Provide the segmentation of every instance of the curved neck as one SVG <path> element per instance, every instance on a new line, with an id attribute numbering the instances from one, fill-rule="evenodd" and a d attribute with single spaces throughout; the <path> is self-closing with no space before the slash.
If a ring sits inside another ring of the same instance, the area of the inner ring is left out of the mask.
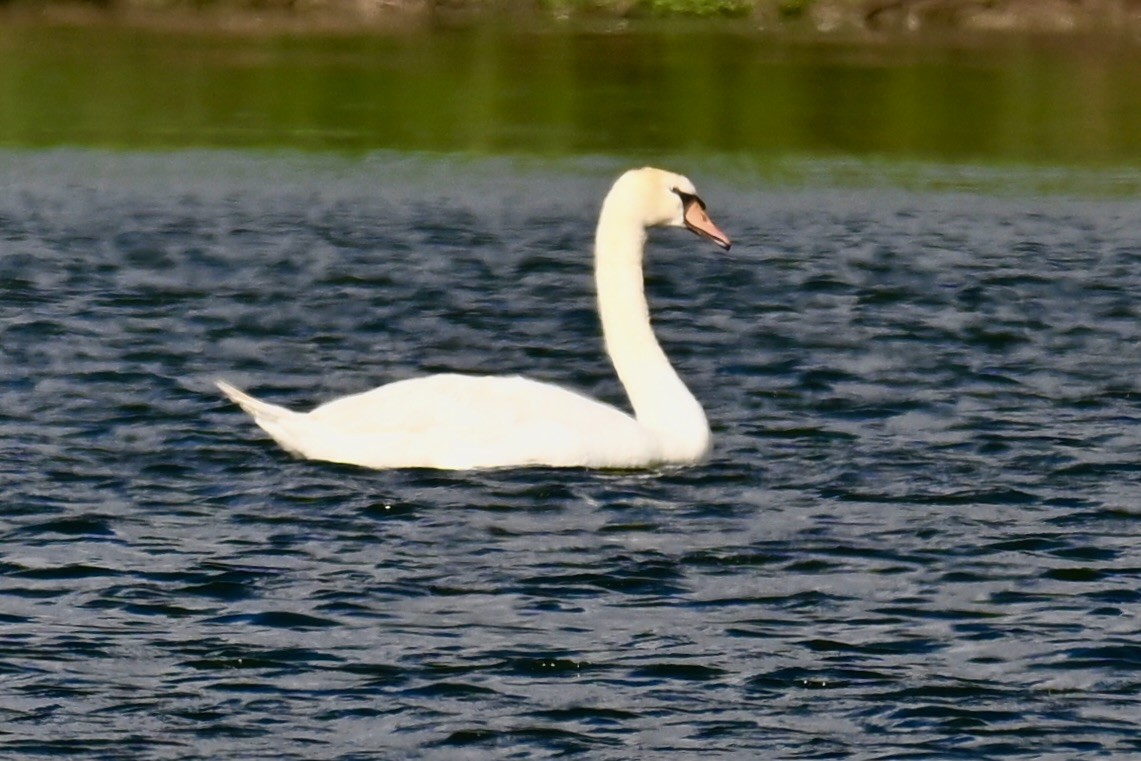
<path id="1" fill-rule="evenodd" d="M 595 243 L 595 274 L 600 317 L 607 352 L 626 391 L 638 421 L 656 436 L 661 446 L 663 459 L 681 461 L 699 459 L 709 448 L 710 433 L 703 409 L 673 368 L 653 333 L 644 288 L 642 265 L 645 231 L 642 225 L 604 206 L 597 229 Z"/>

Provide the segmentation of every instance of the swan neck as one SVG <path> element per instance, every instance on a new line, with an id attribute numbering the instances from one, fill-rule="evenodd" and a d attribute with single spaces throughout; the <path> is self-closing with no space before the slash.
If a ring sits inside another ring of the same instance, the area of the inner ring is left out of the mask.
<path id="1" fill-rule="evenodd" d="M 704 411 L 670 364 L 653 331 L 645 294 L 642 262 L 646 235 L 644 226 L 618 213 L 610 214 L 604 204 L 595 240 L 595 273 L 600 316 L 606 349 L 633 408 L 636 420 L 654 434 L 661 446 L 664 460 L 690 461 L 701 458 L 709 448 L 709 430 Z"/>

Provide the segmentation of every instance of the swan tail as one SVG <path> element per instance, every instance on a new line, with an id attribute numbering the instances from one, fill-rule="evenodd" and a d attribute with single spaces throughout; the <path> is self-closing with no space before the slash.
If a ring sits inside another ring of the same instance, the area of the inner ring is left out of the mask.
<path id="1" fill-rule="evenodd" d="M 215 381 L 217 387 L 231 400 L 238 405 L 253 418 L 257 425 L 277 441 L 284 448 L 296 454 L 304 454 L 296 442 L 299 425 L 304 418 L 304 416 L 289 409 L 260 400 L 223 381 Z"/>
<path id="2" fill-rule="evenodd" d="M 218 380 L 216 385 L 226 396 L 259 422 L 265 421 L 270 423 L 280 422 L 297 414 L 285 408 L 262 401 L 248 394 L 226 382 Z"/>

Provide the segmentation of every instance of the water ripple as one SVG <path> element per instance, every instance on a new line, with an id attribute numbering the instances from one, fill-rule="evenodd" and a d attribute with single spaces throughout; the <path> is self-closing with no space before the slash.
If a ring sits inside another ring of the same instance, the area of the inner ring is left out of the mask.
<path id="1" fill-rule="evenodd" d="M 1141 213 L 1132 201 L 751 187 L 693 172 L 720 224 L 739 242 L 730 258 L 707 254 L 683 233 L 654 235 L 648 284 L 662 341 L 710 413 L 717 446 L 705 466 L 645 474 L 528 470 L 480 473 L 378 472 L 296 461 L 275 448 L 210 386 L 222 374 L 294 407 L 427 371 L 526 372 L 622 403 L 621 391 L 601 355 L 586 259 L 598 197 L 614 168 L 593 162 L 569 171 L 459 161 L 442 174 L 435 159 L 361 162 L 213 154 L 126 156 L 70 153 L 0 155 L 11 181 L 0 193 L 0 471 L 5 509 L 0 531 L 0 711 L 4 757 L 312 759 L 628 757 L 1121 759 L 1139 755 L 1137 619 L 1141 612 L 1141 417 L 1138 372 Z"/>

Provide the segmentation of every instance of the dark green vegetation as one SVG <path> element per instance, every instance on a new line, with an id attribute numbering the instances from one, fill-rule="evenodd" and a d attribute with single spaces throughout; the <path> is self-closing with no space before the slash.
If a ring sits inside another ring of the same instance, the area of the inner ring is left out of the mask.
<path id="1" fill-rule="evenodd" d="M 623 29 L 547 28 L 521 30 L 488 23 L 461 29 L 381 35 L 245 35 L 146 31 L 118 26 L 72 27 L 0 24 L 0 147 L 73 146 L 158 149 L 201 147 L 326 150 L 356 153 L 381 150 L 553 156 L 597 154 L 657 157 L 675 153 L 760 162 L 795 157 L 1141 168 L 1141 52 L 1132 47 L 1027 39 L 1001 46 L 964 43 L 883 45 L 793 40 L 737 31 L 722 24 L 634 24 Z"/>

